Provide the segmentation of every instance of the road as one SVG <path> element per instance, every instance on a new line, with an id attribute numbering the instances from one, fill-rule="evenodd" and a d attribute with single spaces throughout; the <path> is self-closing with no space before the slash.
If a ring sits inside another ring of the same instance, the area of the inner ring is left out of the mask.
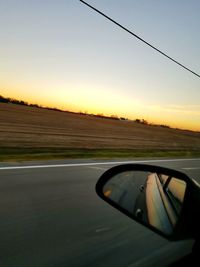
<path id="1" fill-rule="evenodd" d="M 130 171 L 116 175 L 109 181 L 107 183 L 103 190 L 105 195 L 110 199 L 122 207 L 132 215 L 134 215 L 137 209 L 139 208 L 145 211 L 146 206 L 145 193 L 144 193 L 146 189 L 143 190 L 143 192 L 140 191 L 140 186 L 145 186 L 143 187 L 146 188 L 146 183 L 148 175 L 148 172 L 142 172 Z"/>
<path id="2" fill-rule="evenodd" d="M 120 267 L 143 266 L 162 266 L 171 261 L 190 251 L 193 241 L 176 242 L 170 243 L 147 229 L 121 214 L 98 198 L 94 190 L 98 177 L 106 170 L 117 163 L 108 162 L 102 163 L 93 161 L 90 165 L 86 160 L 81 162 L 75 161 L 69 162 L 64 161 L 35 162 L 31 163 L 15 164 L 0 164 L 0 266 L 5 267 L 57 267 L 110 266 Z M 188 160 L 148 161 L 147 164 L 159 165 L 183 171 L 200 182 L 200 159 Z"/>

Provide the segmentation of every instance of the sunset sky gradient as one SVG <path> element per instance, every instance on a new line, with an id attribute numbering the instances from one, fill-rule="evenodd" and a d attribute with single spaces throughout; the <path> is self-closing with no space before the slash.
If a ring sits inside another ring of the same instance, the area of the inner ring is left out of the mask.
<path id="1" fill-rule="evenodd" d="M 24 100 L 33 103 L 55 107 L 67 110 L 123 116 L 131 119 L 142 118 L 152 123 L 166 124 L 175 127 L 196 130 L 200 130 L 200 79 L 179 67 L 94 12 L 77 0 L 31 0 L 27 1 L 19 0 L 0 0 L 0 23 L 1 27 L 0 42 L 0 95 Z M 199 14 L 200 6 L 200 0 L 172 0 L 168 1 L 164 0 L 88 0 L 88 3 L 94 6 L 160 49 L 196 72 L 200 73 L 200 18 Z"/>

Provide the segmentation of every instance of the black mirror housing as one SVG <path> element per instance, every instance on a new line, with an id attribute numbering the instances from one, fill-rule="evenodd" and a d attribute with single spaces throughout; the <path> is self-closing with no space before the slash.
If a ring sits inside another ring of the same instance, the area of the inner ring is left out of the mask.
<path id="1" fill-rule="evenodd" d="M 105 172 L 99 179 L 96 185 L 96 192 L 99 197 L 118 210 L 129 217 L 169 240 L 179 240 L 187 238 L 193 238 L 193 234 L 191 228 L 191 209 L 190 205 L 192 200 L 191 196 L 193 191 L 197 189 L 193 181 L 185 174 L 181 172 L 166 168 L 143 164 L 126 164 L 114 167 Z"/>

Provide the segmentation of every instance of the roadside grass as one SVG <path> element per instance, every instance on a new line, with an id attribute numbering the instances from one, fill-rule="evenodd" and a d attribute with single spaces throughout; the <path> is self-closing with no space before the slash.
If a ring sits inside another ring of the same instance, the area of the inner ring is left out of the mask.
<path id="1" fill-rule="evenodd" d="M 39 160 L 56 159 L 115 159 L 122 158 L 126 159 L 143 158 L 183 158 L 200 157 L 200 151 L 193 151 L 179 150 L 175 151 L 169 150 L 163 151 L 157 150 L 151 151 L 153 150 L 138 150 L 118 149 L 120 150 L 114 149 L 72 149 L 40 148 L 1 148 L 0 153 L 0 161 L 5 162 L 12 161 L 10 162 L 23 161 Z"/>

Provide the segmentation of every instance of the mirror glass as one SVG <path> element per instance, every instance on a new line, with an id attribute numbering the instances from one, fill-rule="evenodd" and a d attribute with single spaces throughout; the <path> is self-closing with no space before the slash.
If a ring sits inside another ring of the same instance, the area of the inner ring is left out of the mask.
<path id="1" fill-rule="evenodd" d="M 153 227 L 167 235 L 171 235 L 181 213 L 186 189 L 186 184 L 184 181 L 177 178 L 158 173 L 152 173 L 141 171 L 125 171 L 114 176 L 104 185 L 103 190 L 104 196 L 109 199 L 138 220 L 139 221 L 145 224 Z"/>

